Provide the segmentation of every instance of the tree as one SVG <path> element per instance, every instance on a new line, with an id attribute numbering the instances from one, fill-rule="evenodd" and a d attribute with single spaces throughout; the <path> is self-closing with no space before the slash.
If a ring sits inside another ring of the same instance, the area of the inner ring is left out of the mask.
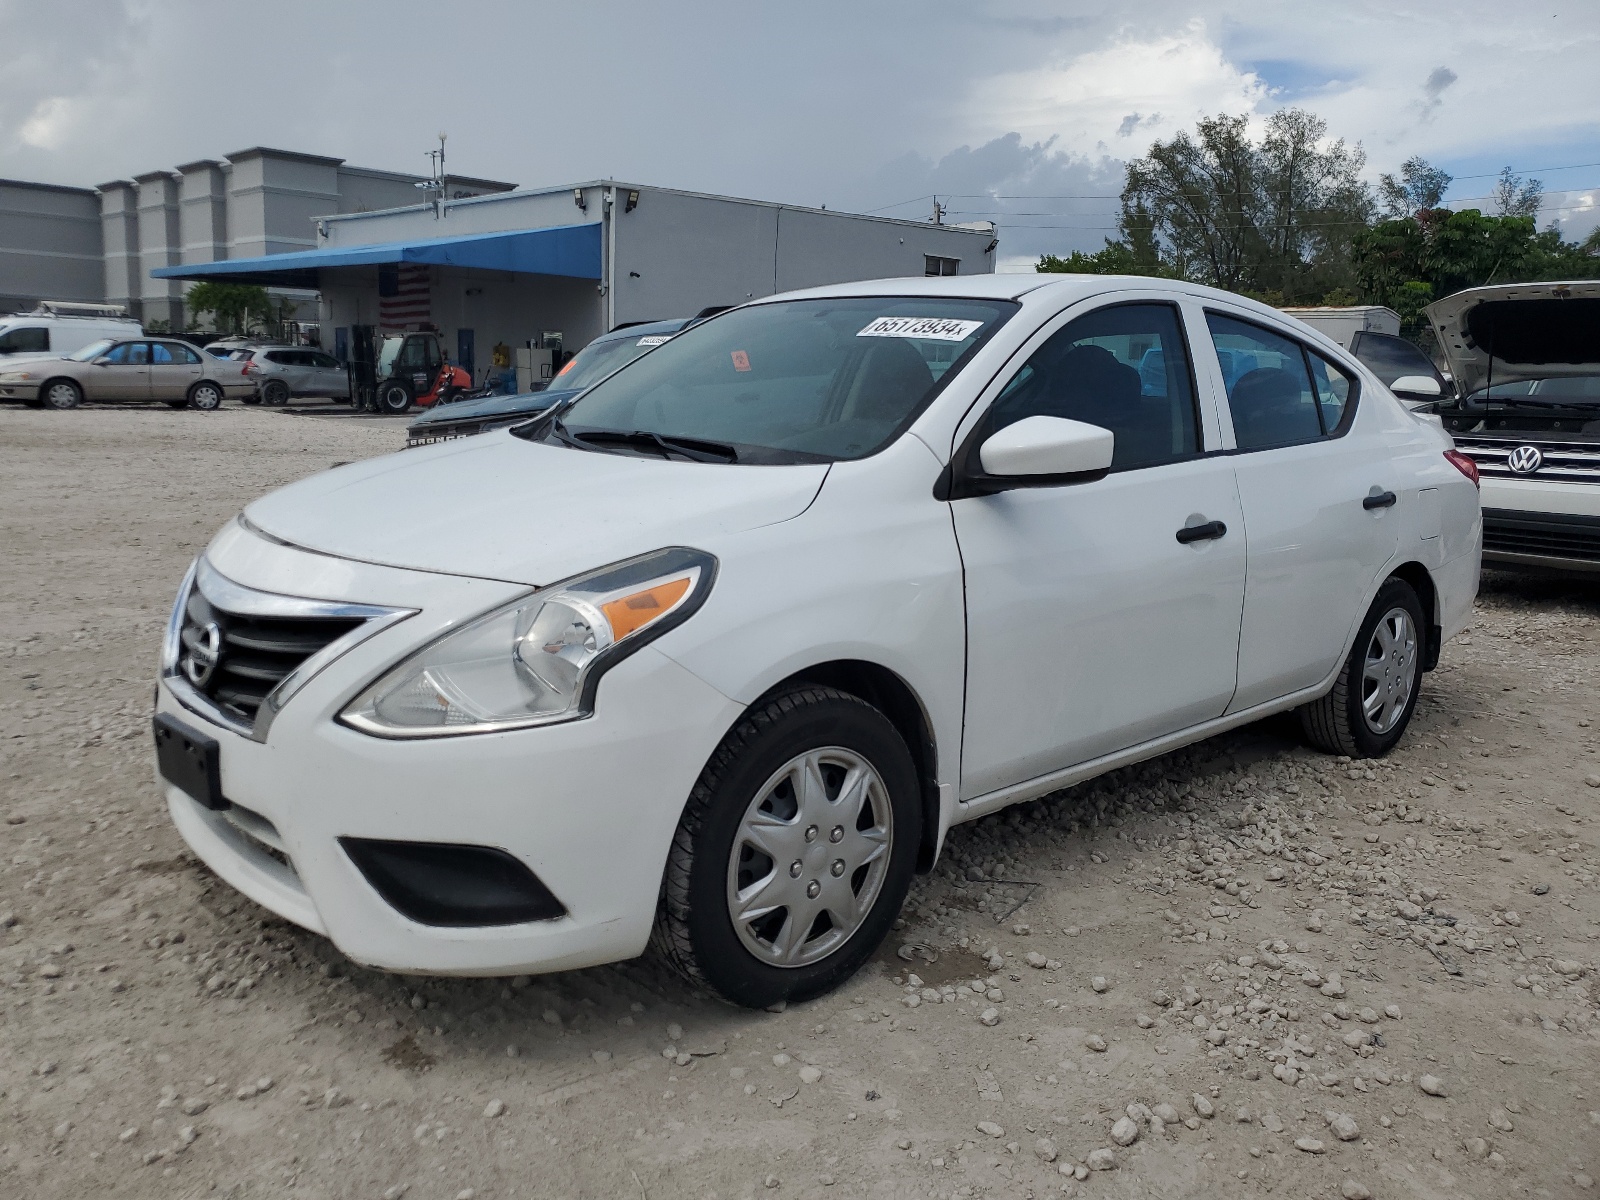
<path id="1" fill-rule="evenodd" d="M 1169 141 L 1153 143 L 1145 157 L 1129 163 L 1122 198 L 1123 243 L 1132 253 L 1139 238 L 1167 272 L 1226 289 L 1279 294 L 1288 302 L 1318 298 L 1331 289 L 1349 283 L 1348 248 L 1352 237 L 1367 226 L 1372 206 L 1370 192 L 1359 176 L 1365 160 L 1361 147 L 1326 141 L 1326 122 L 1305 110 L 1285 109 L 1269 117 L 1260 143 L 1251 140 L 1246 117 L 1224 115 L 1200 120 L 1193 135 L 1182 131 Z"/>
<path id="2" fill-rule="evenodd" d="M 1400 177 L 1385 173 L 1381 175 L 1378 187 L 1378 197 L 1384 217 L 1391 219 L 1402 219 L 1440 206 L 1443 195 L 1452 181 L 1452 175 L 1433 166 L 1420 157 L 1414 156 L 1402 164 Z"/>
<path id="3" fill-rule="evenodd" d="M 1526 180 L 1514 174 L 1508 165 L 1502 169 L 1494 189 L 1493 198 L 1496 214 L 1502 216 L 1536 218 L 1543 201 L 1542 181 L 1535 179 Z"/>
<path id="4" fill-rule="evenodd" d="M 267 291 L 261 286 L 203 281 L 191 288 L 184 299 L 191 316 L 191 328 L 197 327 L 200 313 L 210 313 L 214 318 L 217 329 L 222 332 L 247 333 L 274 320 L 274 309 Z"/>

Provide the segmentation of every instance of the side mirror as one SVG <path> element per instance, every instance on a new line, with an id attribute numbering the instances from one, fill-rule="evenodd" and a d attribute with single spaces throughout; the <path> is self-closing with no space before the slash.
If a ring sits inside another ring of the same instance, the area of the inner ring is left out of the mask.
<path id="1" fill-rule="evenodd" d="M 1106 476 L 1112 463 L 1115 435 L 1109 429 L 1065 418 L 1033 415 L 991 434 L 977 448 L 969 444 L 940 474 L 932 493 L 940 501 L 990 495 L 1019 488 L 1059 486 L 1091 482 Z"/>
<path id="2" fill-rule="evenodd" d="M 1430 376 L 1412 375 L 1398 378 L 1390 386 L 1390 390 L 1398 396 L 1404 395 L 1420 398 L 1437 399 L 1443 395 L 1443 391 L 1437 379 Z"/>
<path id="3" fill-rule="evenodd" d="M 998 480 L 1017 479 L 1019 485 L 1078 481 L 1074 477 L 1104 474 L 1111 466 L 1114 448 L 1114 434 L 1105 428 L 1065 418 L 1033 415 L 997 431 L 982 443 L 977 456 L 983 471 Z"/>

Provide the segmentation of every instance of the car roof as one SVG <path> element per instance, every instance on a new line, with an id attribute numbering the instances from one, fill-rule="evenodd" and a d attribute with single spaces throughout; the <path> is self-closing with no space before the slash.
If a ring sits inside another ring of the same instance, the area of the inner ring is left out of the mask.
<path id="1" fill-rule="evenodd" d="M 633 324 L 618 328 L 596 337 L 589 344 L 619 340 L 635 337 L 678 332 L 692 322 L 694 318 L 679 318 L 673 319 Z"/>

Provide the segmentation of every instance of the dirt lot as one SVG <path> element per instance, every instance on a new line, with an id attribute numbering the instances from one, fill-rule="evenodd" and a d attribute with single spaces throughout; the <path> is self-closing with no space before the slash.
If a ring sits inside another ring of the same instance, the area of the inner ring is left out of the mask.
<path id="1" fill-rule="evenodd" d="M 0 1194 L 22 1197 L 720 1197 L 1421 1197 L 1586 1196 L 1600 1172 L 1600 894 L 1595 890 L 1600 819 L 1600 587 L 1489 579 L 1472 630 L 1447 648 L 1403 747 L 1383 763 L 1347 764 L 1299 748 L 1286 724 L 1257 726 L 958 830 L 878 960 L 838 994 L 778 1014 L 738 1012 L 688 990 L 650 960 L 535 980 L 438 981 L 370 973 L 235 894 L 184 851 L 153 786 L 148 714 L 160 630 L 185 564 L 241 505 L 277 483 L 400 444 L 402 422 L 229 409 L 220 412 L 0 410 L 0 818 Z"/>

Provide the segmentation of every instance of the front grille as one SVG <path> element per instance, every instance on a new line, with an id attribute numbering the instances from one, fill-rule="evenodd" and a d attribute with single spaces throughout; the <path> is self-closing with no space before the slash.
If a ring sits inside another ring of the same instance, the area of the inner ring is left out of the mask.
<path id="1" fill-rule="evenodd" d="M 1513 510 L 1487 509 L 1483 512 L 1485 554 L 1499 553 L 1537 556 L 1600 564 L 1600 517 L 1521 512 Z"/>
<path id="2" fill-rule="evenodd" d="M 364 622 L 360 619 L 321 619 L 270 617 L 229 612 L 213 604 L 195 586 L 187 599 L 180 635 L 179 668 L 193 686 L 227 714 L 251 726 L 265 697 L 301 663 Z"/>
<path id="3" fill-rule="evenodd" d="M 1529 435 L 1519 438 L 1456 437 L 1457 448 L 1477 462 L 1480 474 L 1485 477 L 1527 479 L 1550 482 L 1566 482 L 1600 484 L 1600 443 L 1554 441 L 1538 435 Z M 1513 471 L 1507 463 L 1513 451 L 1524 446 L 1533 446 L 1540 452 L 1542 463 L 1533 471 Z"/>

